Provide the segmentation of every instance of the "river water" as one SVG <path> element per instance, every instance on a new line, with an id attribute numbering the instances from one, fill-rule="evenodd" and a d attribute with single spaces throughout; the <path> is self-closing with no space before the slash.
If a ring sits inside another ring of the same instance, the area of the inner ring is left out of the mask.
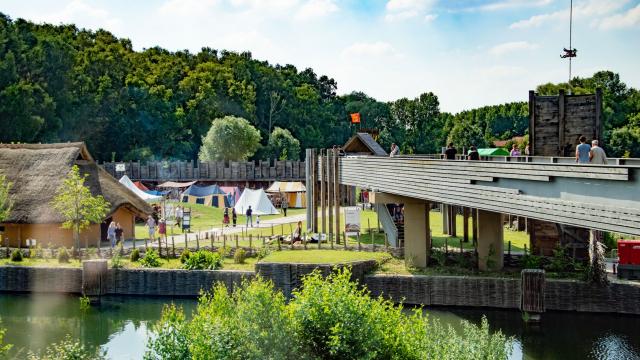
<path id="1" fill-rule="evenodd" d="M 6 328 L 5 343 L 15 344 L 10 353 L 9 359 L 24 359 L 29 351 L 36 351 L 53 342 L 61 341 L 67 334 L 89 346 L 100 346 L 111 359 L 142 359 L 150 325 L 159 318 L 163 305 L 172 301 L 184 307 L 188 314 L 196 307 L 196 301 L 191 299 L 148 298 L 138 297 L 104 297 L 101 305 L 83 313 L 80 309 L 78 298 L 74 296 L 45 294 L 0 294 L 0 315 L 2 327 Z M 458 327 L 461 318 L 478 324 L 483 314 L 487 316 L 491 327 L 516 338 L 512 359 L 640 359 L 640 316 L 606 315 L 570 313 L 547 313 L 543 315 L 541 324 L 534 326 L 524 324 L 518 311 L 441 308 L 431 308 L 425 310 L 431 317 Z"/>

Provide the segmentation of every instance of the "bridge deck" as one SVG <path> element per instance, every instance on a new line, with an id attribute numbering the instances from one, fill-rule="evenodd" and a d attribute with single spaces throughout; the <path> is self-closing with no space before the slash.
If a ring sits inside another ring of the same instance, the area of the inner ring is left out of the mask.
<path id="1" fill-rule="evenodd" d="M 340 159 L 340 183 L 404 196 L 510 214 L 593 229 L 640 235 L 640 163 L 630 160 L 613 160 L 611 165 L 591 165 L 577 164 L 566 158 L 528 158 L 529 161 L 505 161 L 503 157 L 498 161 L 439 160 L 429 156 L 404 156 L 392 158 L 368 156 L 347 156 Z"/>

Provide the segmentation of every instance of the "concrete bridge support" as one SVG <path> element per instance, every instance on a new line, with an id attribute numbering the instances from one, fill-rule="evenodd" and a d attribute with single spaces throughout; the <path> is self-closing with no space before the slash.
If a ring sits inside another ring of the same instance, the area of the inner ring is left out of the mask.
<path id="1" fill-rule="evenodd" d="M 478 242 L 477 246 L 478 254 L 478 266 L 481 271 L 499 270 L 503 268 L 503 229 L 502 214 L 498 213 L 481 210 L 477 210 L 478 234 Z"/>
<path id="2" fill-rule="evenodd" d="M 404 204 L 404 255 L 407 262 L 416 267 L 426 267 L 429 259 L 431 246 L 431 237 L 429 215 L 430 203 L 424 200 L 385 193 L 376 192 L 372 192 L 370 196 L 370 202 L 377 204 L 401 203 Z"/>

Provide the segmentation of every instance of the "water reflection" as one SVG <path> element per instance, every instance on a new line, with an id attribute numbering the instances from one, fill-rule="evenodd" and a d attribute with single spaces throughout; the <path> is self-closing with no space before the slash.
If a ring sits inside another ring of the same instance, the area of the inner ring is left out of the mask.
<path id="1" fill-rule="evenodd" d="M 111 359 L 139 359 L 143 356 L 151 324 L 159 319 L 163 305 L 172 301 L 184 307 L 188 316 L 195 307 L 196 301 L 191 299 L 150 298 L 136 297 L 105 297 L 101 306 L 84 313 L 80 310 L 78 298 L 74 296 L 58 295 L 30 295 L 0 294 L 0 315 L 3 327 L 7 328 L 4 341 L 14 345 L 9 358 L 24 359 L 28 351 L 37 351 L 51 343 L 61 341 L 67 333 L 87 346 L 100 346 Z M 483 314 L 487 316 L 492 329 L 499 329 L 504 333 L 516 339 L 512 359 L 640 359 L 640 316 L 582 314 L 578 313 L 545 313 L 539 325 L 525 325 L 518 311 L 435 308 L 425 310 L 430 316 L 459 329 L 460 320 L 465 319 L 478 324 Z"/>

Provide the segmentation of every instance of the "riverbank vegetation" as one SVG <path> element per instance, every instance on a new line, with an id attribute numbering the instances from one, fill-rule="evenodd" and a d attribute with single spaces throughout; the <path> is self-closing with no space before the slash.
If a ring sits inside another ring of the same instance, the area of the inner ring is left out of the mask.
<path id="1" fill-rule="evenodd" d="M 325 279 L 317 272 L 305 278 L 302 289 L 295 292 L 292 300 L 287 303 L 282 293 L 275 291 L 271 283 L 260 279 L 244 282 L 230 294 L 224 285 L 219 284 L 211 291 L 200 296 L 198 308 L 189 321 L 180 307 L 166 306 L 162 318 L 154 327 L 155 335 L 149 343 L 145 359 L 189 359 L 193 358 L 242 359 L 414 359 L 507 359 L 511 349 L 511 340 L 498 331 L 492 333 L 485 319 L 479 327 L 465 322 L 461 334 L 430 319 L 418 308 L 408 314 L 401 307 L 381 298 L 372 298 L 366 289 L 359 289 L 356 283 L 350 281 L 350 270 L 342 269 Z"/>

